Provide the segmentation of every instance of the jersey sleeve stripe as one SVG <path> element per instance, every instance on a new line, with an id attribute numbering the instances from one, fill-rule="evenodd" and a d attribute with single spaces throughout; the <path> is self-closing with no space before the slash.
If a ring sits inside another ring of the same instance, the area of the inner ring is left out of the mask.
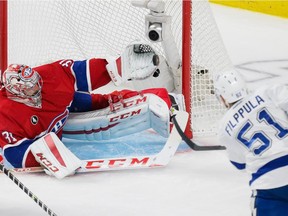
<path id="1" fill-rule="evenodd" d="M 257 170 L 257 172 L 252 174 L 252 178 L 249 183 L 250 185 L 257 179 L 267 173 L 276 169 L 286 166 L 288 166 L 288 155 L 286 155 L 281 157 L 280 157 L 269 162 Z"/>
<path id="2" fill-rule="evenodd" d="M 244 170 L 246 168 L 246 164 L 245 163 L 243 164 L 232 161 L 230 161 L 236 168 L 240 170 Z"/>
<path id="3" fill-rule="evenodd" d="M 89 66 L 87 70 L 87 61 L 85 60 L 83 61 L 75 61 L 72 68 L 75 75 L 77 88 L 78 91 L 83 91 L 87 92 L 91 90 L 90 75 L 87 78 L 87 73 L 90 74 L 89 70 Z"/>
<path id="4" fill-rule="evenodd" d="M 87 79 L 85 80 L 87 80 L 88 90 L 89 92 L 93 90 L 92 87 L 90 73 L 91 75 L 90 70 L 90 60 L 87 60 L 86 63 L 87 67 L 86 65 L 86 75 Z"/>

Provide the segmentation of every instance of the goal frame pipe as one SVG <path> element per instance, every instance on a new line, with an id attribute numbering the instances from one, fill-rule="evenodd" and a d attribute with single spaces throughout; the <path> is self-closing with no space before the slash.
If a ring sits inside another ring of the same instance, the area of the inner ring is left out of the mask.
<path id="1" fill-rule="evenodd" d="M 8 29 L 7 27 L 8 23 L 7 18 L 8 12 L 7 14 L 8 10 L 7 8 L 8 6 L 7 0 L 0 0 L 0 71 L 2 72 L 7 68 L 8 56 Z"/>
<path id="2" fill-rule="evenodd" d="M 192 0 L 183 0 L 182 9 L 182 92 L 184 96 L 186 108 L 186 112 L 190 113 L 188 123 L 186 128 L 185 133 L 188 138 L 192 139 L 193 137 L 191 122 L 192 102 L 191 104 L 192 99 L 191 84 L 192 83 L 191 76 L 191 67 L 192 69 L 191 63 L 192 53 L 191 55 L 192 43 L 192 20 L 191 16 L 192 12 Z"/>

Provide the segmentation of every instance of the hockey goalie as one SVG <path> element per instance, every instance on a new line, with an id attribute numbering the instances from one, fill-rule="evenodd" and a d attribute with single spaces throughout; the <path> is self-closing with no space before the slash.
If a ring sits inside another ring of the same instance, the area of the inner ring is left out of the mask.
<path id="1" fill-rule="evenodd" d="M 168 137 L 169 145 L 164 151 L 171 149 L 173 143 L 180 143 L 181 139 L 175 132 L 172 138 L 170 118 L 175 116 L 184 130 L 188 116 L 186 112 L 179 112 L 173 111 L 168 93 L 165 88 L 152 88 L 139 91 L 128 89 L 115 90 L 107 94 L 91 93 L 95 90 L 111 84 L 118 87 L 130 81 L 145 79 L 159 73 L 159 57 L 150 45 L 141 43 L 133 43 L 126 47 L 122 54 L 117 59 L 106 59 L 94 58 L 81 61 L 69 59 L 60 60 L 33 68 L 23 64 L 11 64 L 1 76 L 0 113 L 0 144 L 3 152 L 4 164 L 13 168 L 43 167 L 47 173 L 60 179 L 73 174 L 78 170 L 86 166 L 83 161 L 77 158 L 61 141 L 62 136 L 79 140 L 103 140 L 116 138 L 152 128 L 163 137 Z M 147 166 L 158 165 L 157 159 L 166 160 L 162 156 L 153 159 Z M 171 156 L 167 151 L 165 155 Z"/>

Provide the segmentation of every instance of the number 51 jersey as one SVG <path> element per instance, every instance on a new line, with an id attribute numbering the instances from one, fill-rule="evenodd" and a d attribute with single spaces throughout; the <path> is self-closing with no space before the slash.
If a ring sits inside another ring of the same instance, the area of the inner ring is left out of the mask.
<path id="1" fill-rule="evenodd" d="M 287 185 L 288 181 L 288 120 L 287 116 L 288 106 L 288 90 L 286 86 L 282 85 L 278 85 L 270 88 L 256 90 L 256 91 L 232 106 L 227 112 L 220 123 L 219 137 L 220 143 L 226 145 L 228 156 L 232 164 L 238 169 L 247 171 L 251 176 L 250 185 L 252 189 L 267 189 L 279 187 Z"/>

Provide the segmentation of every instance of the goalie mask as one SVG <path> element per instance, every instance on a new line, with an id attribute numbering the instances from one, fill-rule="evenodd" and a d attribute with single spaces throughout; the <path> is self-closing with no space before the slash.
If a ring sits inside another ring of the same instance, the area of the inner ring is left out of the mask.
<path id="1" fill-rule="evenodd" d="M 41 108 L 41 91 L 43 82 L 41 76 L 34 70 L 30 67 L 25 65 L 11 64 L 3 74 L 2 80 L 7 93 L 7 97 L 12 100 L 15 101 L 26 104 L 26 105 L 34 107 Z"/>

